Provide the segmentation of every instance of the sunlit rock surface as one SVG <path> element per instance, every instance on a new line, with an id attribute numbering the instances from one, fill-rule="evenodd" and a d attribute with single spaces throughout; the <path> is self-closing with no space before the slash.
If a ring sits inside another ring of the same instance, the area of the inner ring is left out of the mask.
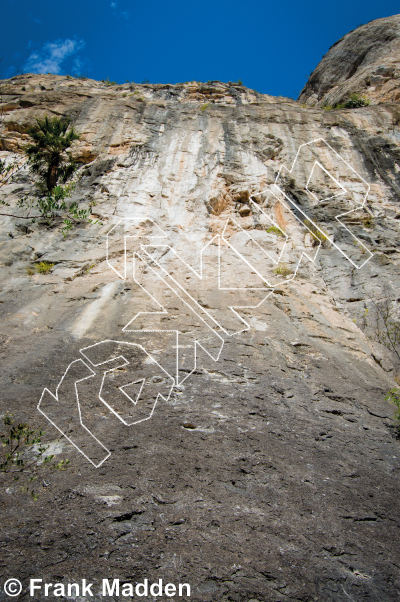
<path id="1" fill-rule="evenodd" d="M 389 294 L 394 305 L 400 294 L 400 132 L 398 99 L 390 95 L 382 105 L 332 112 L 303 107 L 289 99 L 263 95 L 235 83 L 210 82 L 169 85 L 116 85 L 49 75 L 21 75 L 5 82 L 0 159 L 20 158 L 36 116 L 69 115 L 82 137 L 72 149 L 81 166 L 73 199 L 91 209 L 95 223 L 78 225 L 64 240 L 60 226 L 3 215 L 24 215 L 16 202 L 35 190 L 26 165 L 0 191 L 7 206 L 1 206 L 0 275 L 2 411 L 41 425 L 56 452 L 69 456 L 72 466 L 68 471 L 51 473 L 37 503 L 27 501 L 15 485 L 1 496 L 5 521 L 2 533 L 3 575 L 71 581 L 117 576 L 132 583 L 144 579 L 191 583 L 193 600 L 214 601 L 356 600 L 395 601 L 399 593 L 399 444 L 392 427 L 393 408 L 383 397 L 396 384 L 397 358 L 364 327 L 369 301 Z M 83 359 L 96 375 L 79 385 L 82 420 L 95 438 L 88 442 L 72 414 L 74 380 L 90 375 L 80 363 L 58 405 L 48 392 L 43 400 L 54 421 L 85 447 L 89 461 L 62 436 L 36 409 L 45 387 L 53 394 L 69 364 Z M 150 402 L 161 385 L 166 397 L 157 403 L 151 419 L 138 423 L 120 389 L 156 364 L 130 344 L 141 345 L 157 363 L 158 374 L 148 392 Z M 129 367 L 106 377 L 101 401 L 98 396 L 104 372 L 99 363 L 117 355 L 131 353 Z M 282 200 L 286 194 L 328 237 L 319 250 L 315 236 Z M 51 274 L 28 274 L 38 260 L 55 264 Z M 168 398 L 168 374 L 180 381 Z M 177 365 L 173 330 L 181 331 Z M 344 228 L 334 217 L 350 211 Z M 194 340 L 203 342 L 194 360 Z M 161 310 L 152 316 L 141 312 Z"/>
<path id="2" fill-rule="evenodd" d="M 309 105 L 330 106 L 347 101 L 351 94 L 356 94 L 367 97 L 372 104 L 376 104 L 400 101 L 400 14 L 376 20 L 359 26 L 334 44 L 329 50 L 312 73 L 298 100 Z"/>

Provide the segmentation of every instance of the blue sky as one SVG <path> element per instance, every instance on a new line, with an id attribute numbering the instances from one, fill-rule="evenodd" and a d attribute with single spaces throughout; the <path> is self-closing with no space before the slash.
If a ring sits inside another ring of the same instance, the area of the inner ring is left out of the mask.
<path id="1" fill-rule="evenodd" d="M 339 0 L 330 3 L 313 1 L 292 3 L 275 0 L 271 2 L 259 0 L 143 0 L 139 1 L 127 0 L 2 0 L 2 33 L 0 41 L 0 77 L 5 78 L 23 72 L 70 74 L 85 74 L 94 79 L 108 79 L 121 83 L 148 80 L 152 83 L 173 83 L 196 80 L 242 81 L 246 86 L 268 94 L 296 97 L 317 64 L 333 43 L 360 24 L 400 12 L 399 3 L 390 0 L 355 2 Z"/>

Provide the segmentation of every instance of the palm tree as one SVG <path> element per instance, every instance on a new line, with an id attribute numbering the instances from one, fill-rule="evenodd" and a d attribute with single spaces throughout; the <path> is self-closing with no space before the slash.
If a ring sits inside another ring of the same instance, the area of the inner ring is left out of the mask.
<path id="1" fill-rule="evenodd" d="M 77 166 L 71 155 L 67 150 L 71 145 L 74 140 L 78 140 L 80 136 L 75 130 L 73 126 L 68 130 L 70 123 L 70 118 L 59 117 L 49 118 L 46 116 L 42 119 L 36 118 L 37 125 L 30 128 L 28 132 L 34 141 L 25 148 L 25 152 L 28 156 L 32 171 L 39 174 L 42 178 L 45 185 L 43 188 L 47 188 L 47 192 L 51 192 L 56 187 L 59 180 L 65 184 L 77 168 Z"/>

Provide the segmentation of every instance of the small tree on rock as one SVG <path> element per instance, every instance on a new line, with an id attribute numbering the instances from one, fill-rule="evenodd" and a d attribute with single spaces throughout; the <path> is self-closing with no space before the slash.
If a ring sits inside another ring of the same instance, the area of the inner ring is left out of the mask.
<path id="1" fill-rule="evenodd" d="M 81 137 L 70 123 L 70 118 L 56 117 L 50 118 L 46 116 L 43 118 L 36 118 L 36 125 L 30 128 L 28 132 L 32 140 L 24 149 L 33 173 L 37 174 L 38 178 L 36 182 L 37 192 L 32 199 L 29 195 L 17 201 L 17 208 L 28 209 L 28 215 L 19 215 L 7 213 L 0 213 L 5 216 L 35 220 L 39 217 L 44 219 L 49 226 L 63 219 L 63 226 L 61 230 L 64 236 L 72 229 L 74 224 L 87 220 L 91 209 L 80 209 L 77 201 L 68 203 L 67 201 L 75 187 L 74 181 L 67 183 L 73 176 L 78 167 L 71 154 L 68 150 L 74 141 Z M 0 162 L 0 188 L 3 182 L 8 182 L 7 176 L 10 170 L 6 165 Z M 39 216 L 31 216 L 31 211 L 37 209 Z M 0 199 L 0 204 L 10 206 L 6 201 Z M 89 224 L 94 221 L 89 219 Z M 100 223 L 97 219 L 94 223 Z"/>
<path id="2" fill-rule="evenodd" d="M 27 155 L 33 172 L 39 174 L 43 191 L 51 193 L 60 181 L 65 184 L 72 176 L 77 169 L 77 165 L 68 151 L 73 141 L 77 140 L 81 137 L 76 131 L 72 125 L 69 130 L 70 122 L 69 118 L 59 117 L 49 118 L 46 116 L 42 119 L 36 118 L 37 125 L 30 128 L 28 132 L 33 141 L 24 149 Z"/>

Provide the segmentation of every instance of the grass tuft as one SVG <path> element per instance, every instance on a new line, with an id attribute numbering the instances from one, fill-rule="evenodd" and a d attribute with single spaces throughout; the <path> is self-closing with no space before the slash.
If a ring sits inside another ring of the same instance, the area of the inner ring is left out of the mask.
<path id="1" fill-rule="evenodd" d="M 43 261 L 36 264 L 36 269 L 37 273 L 42 274 L 46 274 L 51 273 L 55 263 L 51 263 L 47 261 Z"/>

